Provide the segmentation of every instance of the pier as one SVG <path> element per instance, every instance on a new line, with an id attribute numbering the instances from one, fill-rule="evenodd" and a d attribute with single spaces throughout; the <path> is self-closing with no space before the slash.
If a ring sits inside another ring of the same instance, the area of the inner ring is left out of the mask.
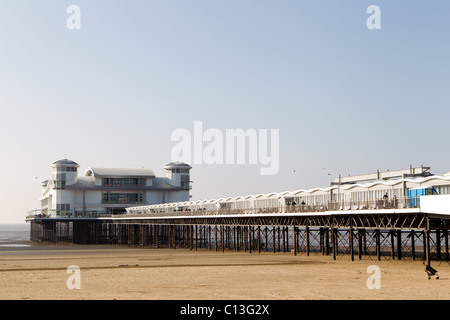
<path id="1" fill-rule="evenodd" d="M 191 250 L 210 250 L 221 252 L 232 250 L 253 253 L 269 252 L 311 256 L 316 255 L 326 255 L 335 260 L 346 258 L 353 260 L 372 259 L 424 260 L 429 265 L 432 260 L 449 260 L 448 232 L 450 220 L 446 216 L 426 213 L 419 208 L 406 209 L 364 210 L 342 212 L 338 211 L 314 212 L 281 212 L 248 214 L 232 212 L 186 212 L 187 214 L 151 216 L 141 214 L 91 218 L 31 218 L 31 240 L 37 242 L 84 244 L 103 244 L 147 248 L 163 248 Z"/>
<path id="2" fill-rule="evenodd" d="M 362 175 L 336 178 L 328 187 L 214 199 L 163 203 L 128 206 L 121 212 L 100 210 L 102 205 L 83 202 L 83 206 L 99 206 L 99 210 L 50 210 L 51 203 L 26 218 L 31 224 L 31 241 L 42 242 L 84 244 L 102 244 L 148 248 L 163 248 L 193 250 L 211 250 L 222 252 L 231 250 L 252 253 L 272 252 L 299 255 L 325 255 L 335 259 L 371 259 L 424 260 L 428 266 L 432 260 L 449 260 L 450 188 L 450 172 L 440 176 L 433 175 L 427 166 Z"/>

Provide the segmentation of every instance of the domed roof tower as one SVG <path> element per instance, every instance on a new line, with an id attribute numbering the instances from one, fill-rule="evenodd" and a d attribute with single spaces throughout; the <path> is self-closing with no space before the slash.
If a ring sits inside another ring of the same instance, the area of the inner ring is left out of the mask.
<path id="1" fill-rule="evenodd" d="M 53 163 L 51 166 L 53 168 L 52 175 L 52 179 L 54 182 L 54 187 L 58 189 L 64 189 L 66 185 L 70 185 L 77 182 L 77 171 L 80 166 L 74 161 L 67 159 L 62 159 Z"/>
<path id="2" fill-rule="evenodd" d="M 166 176 L 170 181 L 170 183 L 174 185 L 179 186 L 184 190 L 190 190 L 190 172 L 191 166 L 185 163 L 179 161 L 175 161 L 168 164 L 163 168 L 166 170 Z"/>

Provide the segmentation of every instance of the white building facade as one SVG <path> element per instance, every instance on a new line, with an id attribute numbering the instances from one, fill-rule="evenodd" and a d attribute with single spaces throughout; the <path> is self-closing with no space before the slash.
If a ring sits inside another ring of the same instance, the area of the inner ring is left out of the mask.
<path id="1" fill-rule="evenodd" d="M 172 162 L 163 167 L 166 171 L 166 177 L 156 177 L 154 171 L 150 169 L 138 168 L 88 168 L 83 176 L 78 175 L 79 164 L 66 158 L 55 162 L 51 165 L 52 169 L 51 177 L 47 180 L 42 182 L 42 188 L 40 201 L 41 207 L 33 212 L 36 216 L 45 217 L 96 217 L 100 215 L 121 214 L 126 212 L 125 208 L 138 205 L 147 205 L 186 201 L 190 200 L 190 191 L 191 187 L 190 174 L 191 165 L 179 162 Z"/>

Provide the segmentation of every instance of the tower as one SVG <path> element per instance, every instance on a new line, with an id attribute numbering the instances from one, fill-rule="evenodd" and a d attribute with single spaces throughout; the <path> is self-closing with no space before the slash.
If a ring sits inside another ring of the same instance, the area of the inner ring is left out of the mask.
<path id="1" fill-rule="evenodd" d="M 191 166 L 187 164 L 182 162 L 176 161 L 177 162 L 172 162 L 166 165 L 164 168 L 166 171 L 166 178 L 170 179 L 169 183 L 175 186 L 180 186 L 183 190 L 188 191 L 191 189 L 190 182 L 191 184 L 190 177 L 190 172 Z"/>
<path id="2" fill-rule="evenodd" d="M 65 190 L 66 186 L 75 184 L 77 181 L 77 172 L 79 165 L 74 161 L 67 159 L 63 159 L 53 163 L 51 166 L 53 168 L 51 178 L 52 185 L 50 186 L 53 190 L 48 200 L 49 212 L 58 215 L 56 216 L 65 215 L 69 215 L 73 212 L 70 204 L 74 201 L 72 193 Z"/>
<path id="3" fill-rule="evenodd" d="M 77 170 L 79 166 L 76 162 L 67 159 L 63 159 L 55 162 L 50 166 L 53 168 L 52 173 L 52 179 L 54 182 L 53 188 L 58 189 L 64 189 L 66 185 L 71 185 L 77 183 Z"/>

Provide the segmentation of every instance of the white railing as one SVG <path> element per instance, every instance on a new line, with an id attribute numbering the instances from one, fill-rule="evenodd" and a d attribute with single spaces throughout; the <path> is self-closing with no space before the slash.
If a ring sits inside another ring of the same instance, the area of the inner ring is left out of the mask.
<path id="1" fill-rule="evenodd" d="M 130 209 L 131 213 L 126 214 L 127 217 L 162 217 L 185 216 L 199 216 L 249 214 L 268 214 L 291 213 L 309 213 L 331 211 L 370 210 L 395 209 L 418 208 L 420 203 L 420 198 L 403 198 L 399 199 L 395 198 L 391 199 L 385 198 L 386 199 L 372 200 L 351 201 L 331 202 L 324 204 L 295 204 L 273 207 L 267 207 L 243 209 L 225 209 L 209 210 L 203 209 L 188 210 L 159 211 L 156 209 Z"/>
<path id="2" fill-rule="evenodd" d="M 130 209 L 130 213 L 119 215 L 106 214 L 101 212 L 94 215 L 83 215 L 66 212 L 58 214 L 51 212 L 45 215 L 38 213 L 31 214 L 34 212 L 39 212 L 39 210 L 32 211 L 27 215 L 27 219 L 36 218 L 79 218 L 118 217 L 162 217 L 185 216 L 237 215 L 268 214 L 297 213 L 309 213 L 331 211 L 379 210 L 384 209 L 399 209 L 416 208 L 420 207 L 420 198 L 392 198 L 394 199 L 384 198 L 385 199 L 371 200 L 329 202 L 326 204 L 293 204 L 282 206 L 277 206 L 242 209 L 230 209 L 226 208 L 213 210 L 199 209 L 171 210 L 166 211 L 149 208 Z"/>

